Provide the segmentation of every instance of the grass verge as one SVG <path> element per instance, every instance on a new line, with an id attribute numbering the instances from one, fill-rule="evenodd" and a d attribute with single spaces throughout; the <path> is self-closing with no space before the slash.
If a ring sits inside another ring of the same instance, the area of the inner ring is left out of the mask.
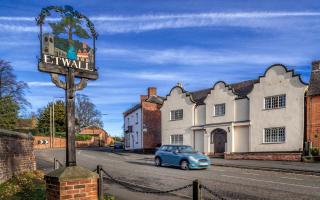
<path id="1" fill-rule="evenodd" d="M 45 198 L 45 187 L 44 174 L 40 171 L 36 171 L 32 172 L 29 172 L 25 173 L 15 176 L 4 183 L 0 184 L 0 200 L 44 200 Z"/>

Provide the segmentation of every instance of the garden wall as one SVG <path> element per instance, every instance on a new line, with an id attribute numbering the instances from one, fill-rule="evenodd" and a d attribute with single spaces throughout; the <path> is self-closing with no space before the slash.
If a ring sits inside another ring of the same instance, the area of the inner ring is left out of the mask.
<path id="1" fill-rule="evenodd" d="M 44 149 L 51 148 L 50 145 L 50 137 L 46 136 L 34 136 L 34 148 L 37 149 Z M 76 141 L 76 147 L 86 147 L 96 146 L 100 145 L 96 142 L 95 142 L 93 138 L 91 140 L 81 141 Z M 54 142 L 53 148 L 65 148 L 66 146 L 66 140 L 65 138 L 61 138 L 55 137 Z M 42 142 L 44 141 L 47 141 L 47 143 Z"/>
<path id="2" fill-rule="evenodd" d="M 3 183 L 14 175 L 17 175 L 23 172 L 36 170 L 36 165 L 34 153 L 33 148 L 33 142 L 34 138 L 30 135 L 6 130 L 0 129 L 0 183 Z"/>
<path id="3" fill-rule="evenodd" d="M 283 161 L 301 161 L 302 155 L 302 153 L 300 152 L 255 152 L 239 153 L 233 152 L 235 153 L 225 153 L 224 156 L 225 159 L 236 160 L 242 160 L 240 159 L 247 160 L 264 160 Z"/>

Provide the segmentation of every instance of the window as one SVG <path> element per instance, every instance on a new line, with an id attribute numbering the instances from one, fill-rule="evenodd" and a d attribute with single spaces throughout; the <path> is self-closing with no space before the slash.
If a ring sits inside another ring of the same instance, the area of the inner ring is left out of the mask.
<path id="1" fill-rule="evenodd" d="M 284 108 L 286 105 L 286 95 L 279 95 L 275 96 L 265 97 L 265 100 L 264 105 L 265 109 L 269 109 Z"/>
<path id="2" fill-rule="evenodd" d="M 225 104 L 218 104 L 214 105 L 214 116 L 224 116 L 225 114 Z"/>
<path id="3" fill-rule="evenodd" d="M 182 145 L 183 143 L 183 135 L 181 134 L 177 135 L 171 135 L 170 138 L 170 142 L 171 144 Z"/>
<path id="4" fill-rule="evenodd" d="M 285 141 L 285 127 L 277 127 L 275 128 L 265 128 L 264 131 L 264 143 L 284 143 Z"/>
<path id="5" fill-rule="evenodd" d="M 178 149 L 177 148 L 176 146 L 168 146 L 167 150 L 166 151 L 173 152 Z"/>
<path id="6" fill-rule="evenodd" d="M 136 144 L 138 144 L 138 132 L 136 132 Z"/>
<path id="7" fill-rule="evenodd" d="M 166 151 L 168 147 L 169 146 L 163 146 L 158 150 L 165 151 Z"/>
<path id="8" fill-rule="evenodd" d="M 170 113 L 170 120 L 173 121 L 178 120 L 182 120 L 183 118 L 183 110 L 181 109 L 177 110 L 172 110 Z"/>
<path id="9" fill-rule="evenodd" d="M 138 113 L 136 113 L 136 124 L 138 124 Z"/>

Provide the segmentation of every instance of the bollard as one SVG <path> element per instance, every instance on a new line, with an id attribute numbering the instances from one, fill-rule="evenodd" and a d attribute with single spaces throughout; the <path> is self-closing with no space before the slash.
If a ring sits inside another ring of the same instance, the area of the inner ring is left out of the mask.
<path id="1" fill-rule="evenodd" d="M 57 161 L 55 157 L 54 159 L 54 170 L 58 169 L 57 165 Z"/>
<path id="2" fill-rule="evenodd" d="M 201 195 L 200 184 L 198 180 L 197 179 L 193 181 L 193 200 L 201 200 Z"/>
<path id="3" fill-rule="evenodd" d="M 104 199 L 103 184 L 102 168 L 101 165 L 98 165 L 97 168 L 97 172 L 99 176 L 98 181 L 98 198 L 99 200 L 103 200 Z"/>

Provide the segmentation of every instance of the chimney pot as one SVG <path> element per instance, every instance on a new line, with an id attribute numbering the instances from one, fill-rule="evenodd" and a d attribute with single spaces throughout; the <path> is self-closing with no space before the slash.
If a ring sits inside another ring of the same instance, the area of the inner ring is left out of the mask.
<path id="1" fill-rule="evenodd" d="M 157 95 L 157 88 L 155 87 L 149 87 L 148 90 L 148 97 L 152 96 L 153 95 Z"/>

